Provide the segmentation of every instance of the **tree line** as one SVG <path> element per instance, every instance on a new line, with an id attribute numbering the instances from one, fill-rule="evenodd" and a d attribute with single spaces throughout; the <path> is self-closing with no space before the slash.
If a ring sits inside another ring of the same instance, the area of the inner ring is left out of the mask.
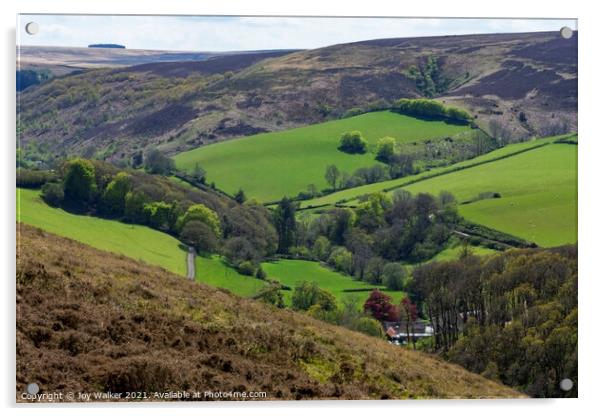
<path id="1" fill-rule="evenodd" d="M 415 268 L 409 289 L 412 299 L 419 304 L 422 312 L 432 323 L 434 328 L 433 349 L 442 353 L 444 357 L 475 372 L 521 390 L 534 397 L 574 397 L 577 389 L 567 392 L 560 390 L 560 381 L 567 378 L 577 383 L 577 246 L 568 246 L 551 250 L 530 249 L 510 250 L 492 257 L 484 258 L 468 255 L 456 261 L 426 264 Z"/>
<path id="2" fill-rule="evenodd" d="M 462 124 L 470 124 L 472 121 L 472 117 L 467 111 L 457 108 L 444 105 L 437 101 L 429 99 L 410 99 L 402 98 L 395 102 L 393 107 L 394 111 L 411 116 L 420 118 L 445 120 L 453 123 Z"/>
<path id="3" fill-rule="evenodd" d="M 278 235 L 273 224 L 271 211 L 254 201 L 240 203 L 208 188 L 204 190 L 180 184 L 169 178 L 159 175 L 152 175 L 139 170 L 119 168 L 100 161 L 76 158 L 60 162 L 55 172 L 20 170 L 20 182 L 29 183 L 33 187 L 41 187 L 41 196 L 50 205 L 60 207 L 73 212 L 113 219 L 129 223 L 142 224 L 173 235 L 185 243 L 195 247 L 199 253 L 224 253 L 235 267 L 240 267 L 245 273 L 265 277 L 258 267 L 259 261 L 277 250 Z"/>

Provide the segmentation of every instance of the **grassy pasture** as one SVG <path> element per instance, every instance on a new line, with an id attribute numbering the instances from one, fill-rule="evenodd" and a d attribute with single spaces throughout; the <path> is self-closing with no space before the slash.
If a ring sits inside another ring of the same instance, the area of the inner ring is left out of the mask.
<path id="1" fill-rule="evenodd" d="M 352 292 L 345 292 L 346 289 L 369 289 L 379 287 L 365 282 L 352 280 L 352 278 L 331 270 L 322 266 L 316 262 L 300 260 L 280 260 L 273 262 L 266 262 L 261 265 L 267 273 L 269 279 L 278 281 L 292 289 L 299 283 L 305 281 L 317 283 L 319 287 L 332 293 L 340 303 L 344 298 L 355 297 L 361 302 L 360 305 L 368 298 L 370 291 Z M 401 299 L 405 296 L 404 292 L 396 291 L 382 290 L 392 297 L 394 303 L 399 303 Z M 287 306 L 291 306 L 292 290 L 283 292 Z"/>
<path id="2" fill-rule="evenodd" d="M 528 151 L 553 142 L 559 138 L 555 136 L 514 144 L 508 145 L 504 147 L 472 159 L 463 161 L 450 166 L 432 169 L 419 174 L 386 181 L 343 190 L 320 197 L 304 201 L 300 204 L 301 208 L 306 208 L 312 206 L 318 206 L 331 205 L 341 201 L 347 201 L 371 193 L 388 190 L 401 187 L 418 180 L 427 179 L 435 175 L 440 175 L 455 171 L 456 169 L 468 168 L 474 165 L 494 161 L 500 158 L 509 157 L 517 153 Z"/>
<path id="3" fill-rule="evenodd" d="M 334 164 L 342 171 L 352 173 L 356 168 L 376 165 L 374 150 L 377 140 L 385 135 L 396 138 L 399 144 L 448 136 L 469 130 L 467 126 L 452 125 L 441 121 L 425 121 L 387 111 L 380 111 L 285 131 L 259 134 L 202 147 L 176 155 L 174 159 L 178 168 L 192 171 L 197 163 L 207 171 L 207 182 L 215 182 L 217 187 L 231 194 L 242 188 L 248 196 L 264 202 L 277 200 L 284 196 L 293 196 L 306 189 L 309 184 L 315 184 L 319 190 L 329 187 L 324 178 L 325 167 L 330 164 Z M 337 150 L 341 133 L 351 130 L 360 130 L 369 144 L 369 152 L 359 155 L 351 155 Z"/>
<path id="4" fill-rule="evenodd" d="M 472 199 L 482 192 L 499 192 L 502 197 L 498 199 L 485 199 L 467 204 L 459 205 L 459 213 L 469 220 L 534 242 L 545 247 L 577 242 L 577 146 L 568 144 L 554 144 L 519 154 L 509 158 L 440 176 L 410 185 L 403 188 L 414 194 L 422 192 L 437 194 L 443 190 L 451 191 L 460 202 Z"/>
<path id="5" fill-rule="evenodd" d="M 127 256 L 134 259 L 141 260 L 149 264 L 160 266 L 172 272 L 182 275 L 186 275 L 186 252 L 179 247 L 179 241 L 171 236 L 144 226 L 130 224 L 88 216 L 72 214 L 61 209 L 50 207 L 41 199 L 37 190 L 23 189 L 17 189 L 17 221 L 41 228 L 46 231 L 81 242 L 96 248 Z"/>
<path id="6" fill-rule="evenodd" d="M 211 286 L 227 289 L 236 295 L 248 297 L 257 294 L 260 290 L 266 286 L 265 282 L 256 278 L 239 274 L 237 270 L 225 264 L 220 256 L 214 255 L 209 257 L 197 256 L 195 261 L 196 273 L 196 280 Z"/>
<path id="7" fill-rule="evenodd" d="M 55 234 L 73 239 L 96 248 L 109 251 L 159 266 L 181 275 L 186 275 L 186 251 L 179 248 L 180 242 L 172 236 L 141 225 L 135 225 L 88 216 L 72 214 L 61 209 L 50 207 L 39 197 L 39 191 L 26 189 L 17 189 L 17 221 L 38 227 Z M 257 293 L 266 283 L 252 277 L 240 275 L 237 271 L 224 264 L 218 256 L 206 257 L 196 256 L 196 280 L 209 285 L 227 289 L 240 296 L 251 296 Z"/>

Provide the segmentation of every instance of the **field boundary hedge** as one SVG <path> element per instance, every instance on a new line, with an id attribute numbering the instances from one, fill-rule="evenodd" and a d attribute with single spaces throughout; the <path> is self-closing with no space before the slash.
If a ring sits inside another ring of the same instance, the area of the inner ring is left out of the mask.
<path id="1" fill-rule="evenodd" d="M 434 173 L 430 175 L 426 175 L 420 178 L 417 178 L 401 184 L 381 189 L 382 192 L 389 192 L 393 190 L 405 187 L 426 180 L 452 173 L 475 167 L 494 162 L 518 155 L 529 151 L 541 148 L 554 143 L 546 142 L 534 146 L 527 149 L 523 149 L 515 152 L 504 155 L 491 159 L 453 168 L 447 169 L 441 172 Z M 335 202 L 334 205 L 337 206 L 357 199 L 366 194 L 364 194 L 355 197 L 342 199 Z M 325 205 L 313 206 L 312 208 L 320 207 Z M 309 209 L 309 207 L 301 208 L 299 210 Z M 332 205 L 331 203 L 326 205 Z"/>

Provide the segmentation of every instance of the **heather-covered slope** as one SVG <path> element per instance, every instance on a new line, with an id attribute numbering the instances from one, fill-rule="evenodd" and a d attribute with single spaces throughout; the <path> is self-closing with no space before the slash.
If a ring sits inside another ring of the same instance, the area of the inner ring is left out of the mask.
<path id="1" fill-rule="evenodd" d="M 19 96 L 19 132 L 26 155 L 77 154 L 117 160 L 130 158 L 135 152 L 154 146 L 175 153 L 224 139 L 292 128 L 338 118 L 350 110 L 359 111 L 383 107 L 395 99 L 406 97 L 432 96 L 448 104 L 465 108 L 474 115 L 479 126 L 488 130 L 494 120 L 495 136 L 503 136 L 504 140 L 534 135 L 546 136 L 576 129 L 577 99 L 577 35 L 569 40 L 562 39 L 557 31 L 536 33 L 479 35 L 384 39 L 337 45 L 311 50 L 265 56 L 247 55 L 221 57 L 202 62 L 160 63 L 117 69 L 95 69 L 57 79 L 27 90 Z M 424 82 L 427 76 L 437 82 Z"/>
<path id="2" fill-rule="evenodd" d="M 279 310 L 258 302 L 239 298 L 121 256 L 112 255 L 19 223 L 17 265 L 17 392 L 23 392 L 27 383 L 36 382 L 41 386 L 40 392 L 111 392 L 144 391 L 148 393 L 170 391 L 262 391 L 268 393 L 266 399 L 351 399 L 518 397 L 517 392 L 430 356 L 405 350 L 377 339 L 326 324 L 290 311 Z"/>

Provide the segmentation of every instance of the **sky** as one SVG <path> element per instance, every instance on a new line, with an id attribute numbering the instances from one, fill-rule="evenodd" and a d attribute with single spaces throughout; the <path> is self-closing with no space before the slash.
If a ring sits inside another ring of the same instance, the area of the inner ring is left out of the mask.
<path id="1" fill-rule="evenodd" d="M 17 41 L 22 45 L 85 47 L 94 43 L 116 43 L 131 49 L 178 50 L 187 51 L 224 51 L 282 49 L 306 49 L 356 41 L 381 38 L 468 34 L 546 31 L 558 31 L 565 25 L 576 31 L 577 20 L 509 19 L 370 18 L 260 17 L 142 16 L 56 15 L 18 15 Z M 25 33 L 25 24 L 35 21 L 39 26 L 39 32 L 33 36 Z"/>

